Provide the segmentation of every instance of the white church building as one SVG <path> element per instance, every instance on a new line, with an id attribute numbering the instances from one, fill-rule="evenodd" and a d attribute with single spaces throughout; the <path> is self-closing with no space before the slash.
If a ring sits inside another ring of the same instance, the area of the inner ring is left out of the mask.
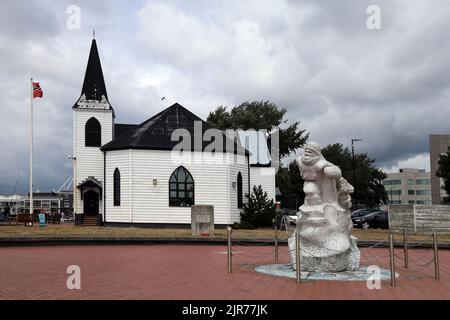
<path id="1" fill-rule="evenodd" d="M 202 139 L 200 145 L 193 139 L 198 136 L 196 124 L 202 124 L 201 137 L 208 128 L 205 122 L 177 102 L 140 124 L 123 124 L 115 123 L 115 111 L 109 102 L 97 47 L 96 40 L 93 38 L 80 98 L 73 106 L 74 136 L 73 151 L 74 200 L 75 223 L 79 225 L 158 226 L 185 226 L 191 223 L 191 206 L 201 204 L 214 205 L 214 222 L 218 225 L 225 225 L 240 221 L 240 215 L 245 199 L 245 194 L 249 193 L 253 185 L 261 185 L 271 198 L 275 199 L 275 171 L 268 156 L 267 140 L 256 133 L 265 151 L 254 153 L 250 151 L 255 148 L 251 135 L 240 135 L 231 142 L 232 148 L 224 148 L 220 151 L 208 149 L 212 140 Z M 173 141 L 173 132 L 178 129 L 183 129 L 186 137 L 192 138 L 191 149 L 184 148 L 182 152 L 173 151 L 180 141 Z M 222 132 L 224 145 L 231 140 Z M 245 149 L 241 147 L 240 139 L 244 141 Z"/>

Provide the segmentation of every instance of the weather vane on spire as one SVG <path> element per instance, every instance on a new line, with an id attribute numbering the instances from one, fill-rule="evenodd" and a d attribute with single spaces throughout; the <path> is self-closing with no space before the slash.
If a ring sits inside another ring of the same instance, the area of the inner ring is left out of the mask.
<path id="1" fill-rule="evenodd" d="M 95 39 L 95 28 L 93 28 L 93 39 Z"/>

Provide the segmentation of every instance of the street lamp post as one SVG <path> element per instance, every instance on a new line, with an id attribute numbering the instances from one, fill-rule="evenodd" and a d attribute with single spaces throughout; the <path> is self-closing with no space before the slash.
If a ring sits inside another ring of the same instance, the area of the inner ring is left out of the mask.
<path id="1" fill-rule="evenodd" d="M 391 187 L 390 185 L 390 204 L 394 203 L 393 202 L 392 185 Z"/>
<path id="2" fill-rule="evenodd" d="M 67 158 L 72 159 L 73 165 L 73 171 L 72 186 L 73 190 L 72 201 L 72 211 L 73 219 L 75 219 L 75 202 L 76 184 L 76 173 L 77 175 L 76 166 L 76 157 L 71 155 L 70 154 Z"/>
<path id="3" fill-rule="evenodd" d="M 362 139 L 354 138 L 351 139 L 352 153 L 352 166 L 353 180 L 353 184 L 355 191 L 355 195 L 356 193 L 356 187 L 357 189 L 356 183 L 357 185 L 356 172 L 355 156 L 354 147 L 354 142 L 358 142 L 362 141 Z"/>

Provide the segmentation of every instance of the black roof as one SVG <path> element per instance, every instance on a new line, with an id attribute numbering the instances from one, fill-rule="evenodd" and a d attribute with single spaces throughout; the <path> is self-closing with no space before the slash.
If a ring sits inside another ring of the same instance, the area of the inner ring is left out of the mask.
<path id="1" fill-rule="evenodd" d="M 81 95 L 85 94 L 87 100 L 96 100 L 101 101 L 103 95 L 108 98 L 100 60 L 97 47 L 96 41 L 94 38 L 92 41 L 90 53 L 87 66 L 84 80 Z"/>
<path id="2" fill-rule="evenodd" d="M 202 121 L 202 135 L 209 127 L 203 120 L 179 104 L 176 103 L 164 110 L 125 133 L 118 135 L 110 142 L 102 146 L 101 150 L 106 151 L 110 150 L 131 149 L 166 150 L 171 150 L 181 141 L 171 141 L 172 132 L 177 129 L 185 129 L 191 134 L 191 150 L 195 150 L 199 149 L 194 142 L 194 121 Z M 212 142 L 202 140 L 201 151 Z M 236 139 L 233 144 L 233 152 L 238 151 Z M 227 139 L 223 133 L 223 149 L 224 151 Z M 248 150 L 244 151 L 248 156 Z"/>
<path id="3" fill-rule="evenodd" d="M 33 196 L 35 199 L 38 198 L 43 198 L 58 197 L 59 195 L 55 192 L 33 192 Z M 28 198 L 30 195 L 29 191 L 27 194 Z"/>
<path id="4" fill-rule="evenodd" d="M 89 56 L 84 79 L 81 93 L 80 98 L 84 96 L 87 100 L 91 100 L 102 101 L 102 96 L 104 96 L 108 102 L 109 108 L 113 110 L 109 103 L 104 79 L 101 64 L 97 47 L 96 40 L 93 38 L 92 42 Z M 76 102 L 73 107 L 74 109 L 78 107 L 78 102 L 80 99 Z"/>
<path id="5" fill-rule="evenodd" d="M 102 184 L 96 178 L 92 176 L 88 176 L 87 178 L 82 181 L 82 182 L 77 185 L 77 188 L 90 187 L 100 187 L 98 188 L 102 189 Z"/>
<path id="6" fill-rule="evenodd" d="M 120 124 L 116 123 L 115 125 L 114 123 L 114 138 L 119 137 L 119 136 L 132 130 L 139 126 L 140 125 L 134 124 Z"/>

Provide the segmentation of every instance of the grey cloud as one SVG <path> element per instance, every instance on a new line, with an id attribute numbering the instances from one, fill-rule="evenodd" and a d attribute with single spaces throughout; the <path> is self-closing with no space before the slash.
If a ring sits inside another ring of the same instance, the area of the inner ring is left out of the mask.
<path id="1" fill-rule="evenodd" d="M 72 105 L 79 95 L 86 65 L 92 27 L 96 28 L 100 54 L 110 100 L 115 108 L 118 122 L 141 122 L 163 108 L 162 95 L 169 101 L 178 101 L 203 118 L 218 105 L 235 105 L 247 100 L 267 99 L 287 108 L 289 121 L 299 121 L 321 145 L 338 142 L 349 145 L 351 137 L 364 138 L 356 149 L 376 158 L 378 165 L 388 168 L 397 166 L 399 162 L 414 159 L 428 151 L 428 134 L 448 132 L 450 85 L 449 70 L 450 45 L 448 39 L 450 4 L 444 1 L 319 1 L 253 1 L 139 1 L 130 3 L 119 1 L 19 1 L 0 4 L 0 37 L 2 49 L 0 53 L 0 82 L 6 95 L 0 104 L 0 140 L 3 150 L 0 154 L 0 193 L 10 192 L 18 173 L 28 175 L 28 77 L 33 74 L 43 85 L 45 99 L 36 103 L 36 184 L 47 190 L 59 186 L 71 172 L 71 164 L 66 158 L 72 147 Z M 82 8 L 82 29 L 70 32 L 65 26 L 65 8 L 73 2 Z M 382 31 L 369 31 L 366 27 L 366 9 L 369 4 L 378 4 L 382 11 Z"/>

